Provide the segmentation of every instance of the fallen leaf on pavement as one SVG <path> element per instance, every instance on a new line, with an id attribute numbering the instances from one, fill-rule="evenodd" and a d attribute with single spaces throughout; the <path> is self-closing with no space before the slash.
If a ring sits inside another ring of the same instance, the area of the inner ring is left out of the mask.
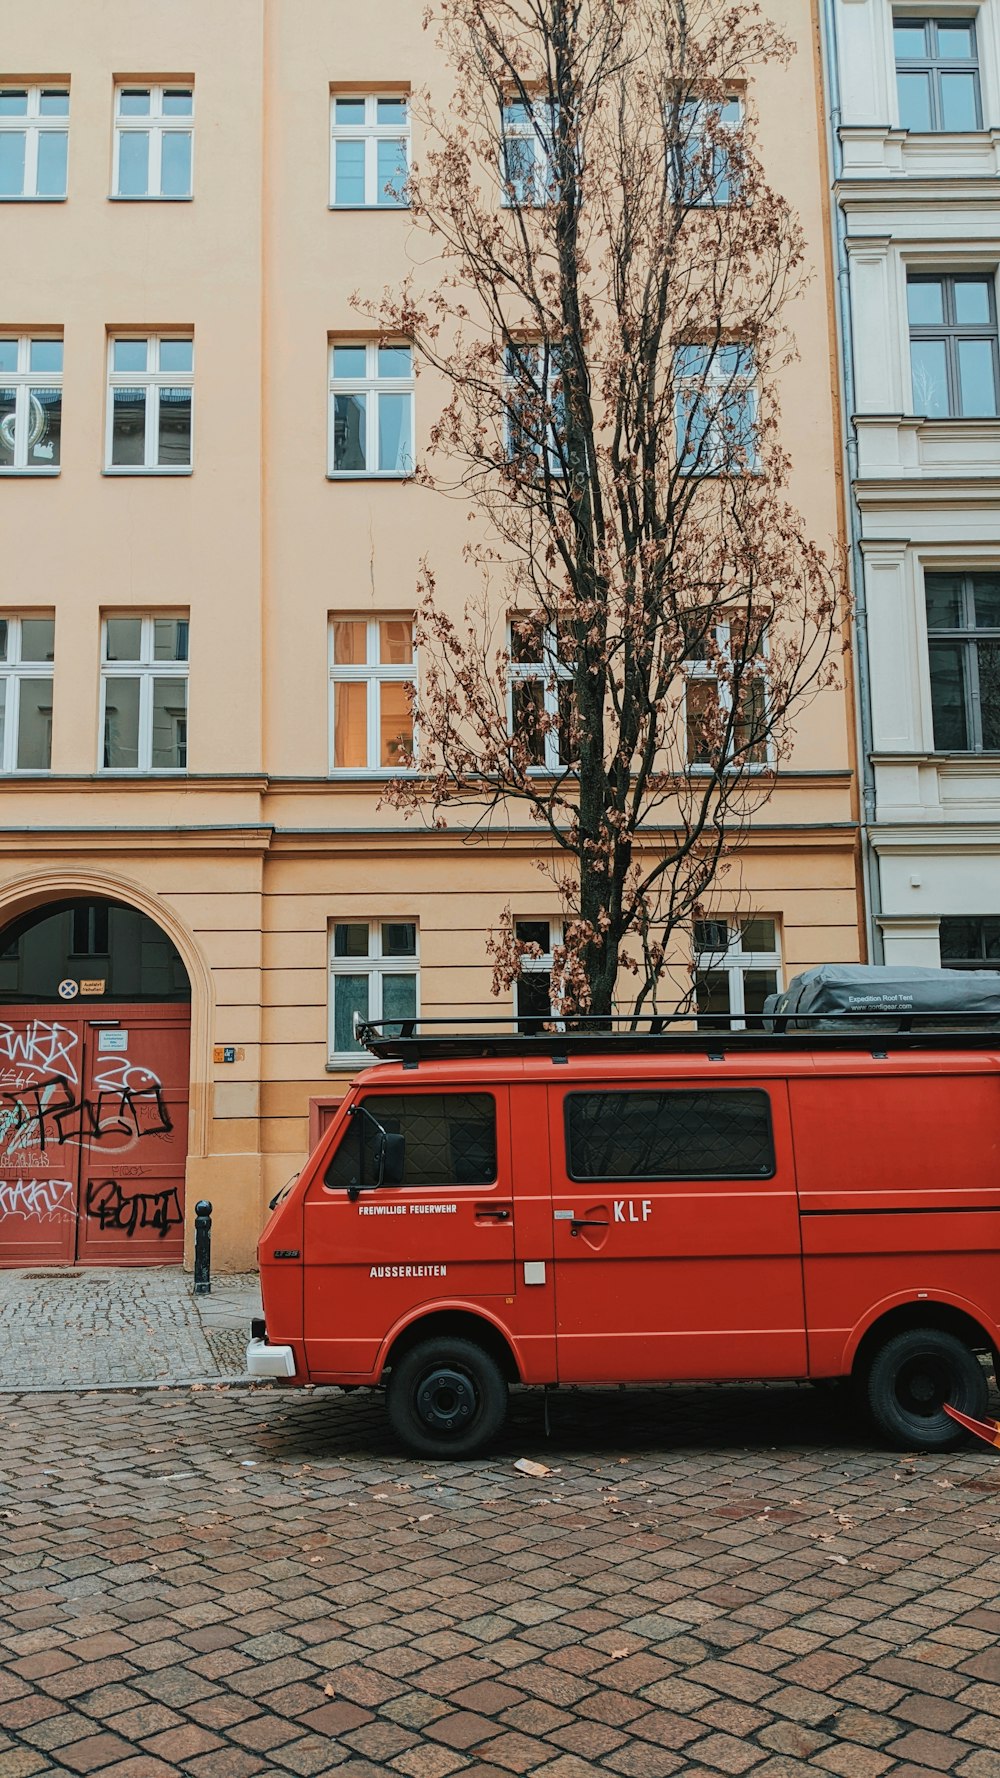
<path id="1" fill-rule="evenodd" d="M 519 1472 L 534 1477 L 546 1477 L 553 1473 L 549 1466 L 526 1458 L 521 1458 L 514 1463 L 513 1467 Z"/>

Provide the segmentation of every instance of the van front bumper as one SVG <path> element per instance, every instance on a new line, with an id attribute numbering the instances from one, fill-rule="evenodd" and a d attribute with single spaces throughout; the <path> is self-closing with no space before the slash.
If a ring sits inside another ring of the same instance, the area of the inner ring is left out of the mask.
<path id="1" fill-rule="evenodd" d="M 297 1374 L 292 1346 L 267 1343 L 265 1339 L 254 1337 L 248 1344 L 246 1356 L 246 1370 L 252 1377 L 271 1378 L 291 1378 Z"/>

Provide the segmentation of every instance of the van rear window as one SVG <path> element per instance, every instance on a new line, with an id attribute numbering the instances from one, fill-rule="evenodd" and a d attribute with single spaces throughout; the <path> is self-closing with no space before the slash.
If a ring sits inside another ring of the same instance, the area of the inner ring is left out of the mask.
<path id="1" fill-rule="evenodd" d="M 495 1100 L 490 1094 L 430 1093 L 407 1095 L 370 1095 L 361 1100 L 365 1110 L 389 1133 L 402 1133 L 406 1139 L 403 1187 L 424 1187 L 491 1184 L 497 1176 Z M 377 1178 L 375 1151 L 378 1133 L 368 1118 L 355 1117 L 349 1122 L 325 1173 L 324 1183 L 331 1189 L 373 1186 Z"/>
<path id="2" fill-rule="evenodd" d="M 768 1095 L 759 1090 L 581 1092 L 566 1097 L 565 1114 L 568 1174 L 572 1179 L 617 1181 L 630 1180 L 768 1177 L 776 1171 Z"/>

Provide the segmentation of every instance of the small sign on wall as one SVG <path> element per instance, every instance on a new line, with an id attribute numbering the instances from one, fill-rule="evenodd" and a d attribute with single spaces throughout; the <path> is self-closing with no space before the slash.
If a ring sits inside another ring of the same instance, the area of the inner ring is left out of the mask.
<path id="1" fill-rule="evenodd" d="M 105 994 L 106 984 L 105 979 L 98 979 L 81 979 L 80 984 L 80 995 L 85 996 L 99 996 Z"/>
<path id="2" fill-rule="evenodd" d="M 122 1029 L 107 1029 L 99 1031 L 98 1037 L 98 1052 L 126 1052 L 128 1047 L 129 1031 Z"/>
<path id="3" fill-rule="evenodd" d="M 223 1045 L 215 1045 L 213 1053 L 215 1063 L 231 1064 L 245 1059 L 245 1046 Z"/>

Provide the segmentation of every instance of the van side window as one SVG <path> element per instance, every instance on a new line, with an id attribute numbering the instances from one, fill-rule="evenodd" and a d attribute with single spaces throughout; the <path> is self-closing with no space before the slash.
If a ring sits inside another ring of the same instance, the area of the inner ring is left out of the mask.
<path id="1" fill-rule="evenodd" d="M 403 1187 L 483 1186 L 495 1181 L 497 1169 L 496 1111 L 494 1098 L 488 1094 L 421 1094 L 365 1096 L 361 1104 L 388 1133 L 403 1133 L 406 1142 Z M 377 1177 L 375 1150 L 378 1133 L 368 1118 L 356 1117 L 350 1121 L 325 1173 L 324 1184 L 330 1189 L 373 1186 Z"/>
<path id="2" fill-rule="evenodd" d="M 565 1114 L 568 1174 L 572 1179 L 617 1181 L 634 1179 L 757 1178 L 773 1175 L 775 1168 L 769 1097 L 763 1091 L 640 1091 L 580 1093 L 567 1096 Z"/>

